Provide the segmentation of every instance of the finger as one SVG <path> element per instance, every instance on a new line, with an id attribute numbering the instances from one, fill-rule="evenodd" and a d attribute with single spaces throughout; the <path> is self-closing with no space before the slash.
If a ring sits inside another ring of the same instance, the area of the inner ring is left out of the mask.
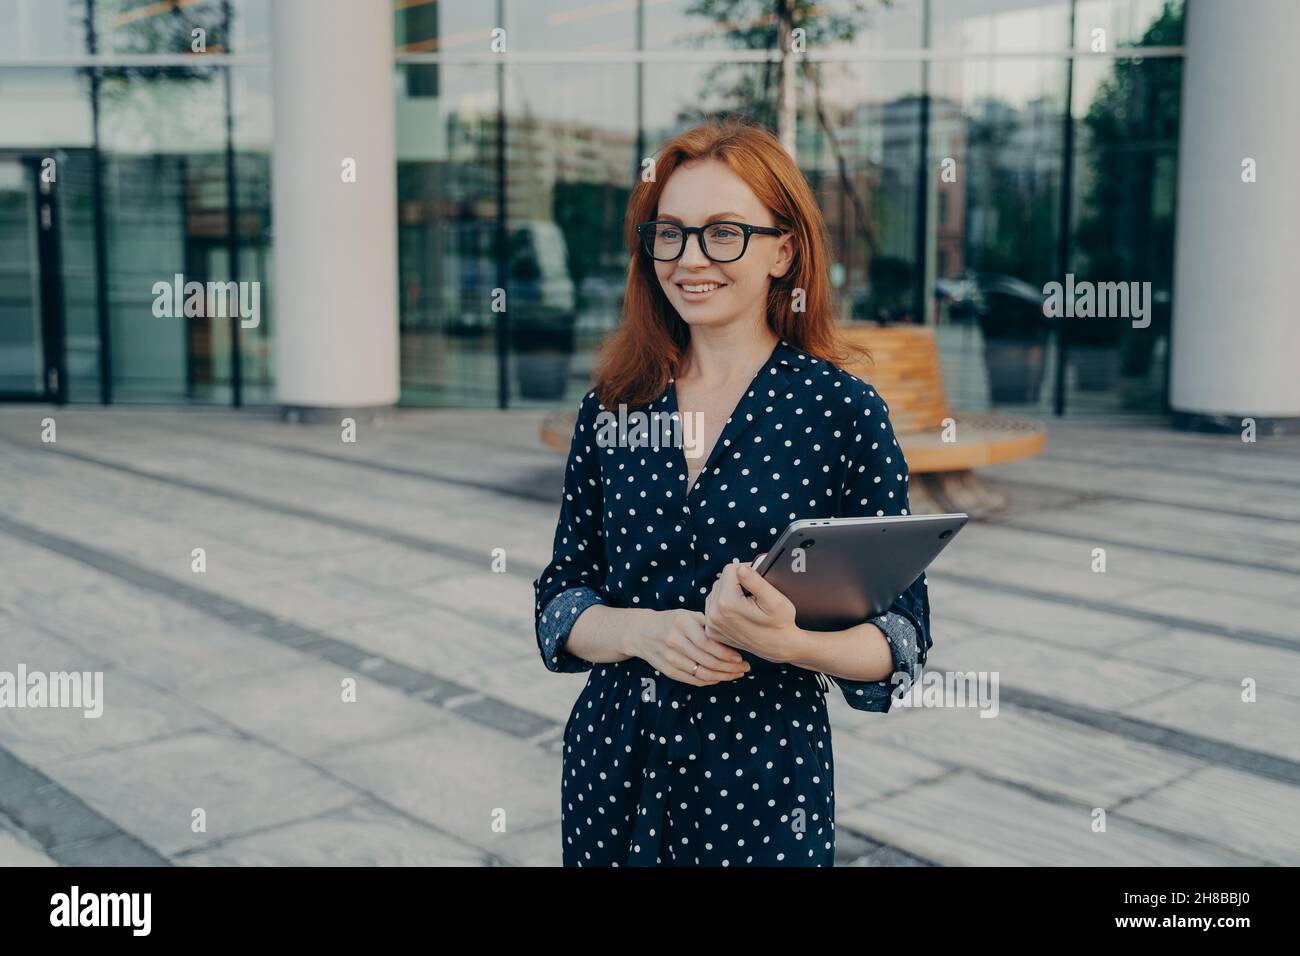
<path id="1" fill-rule="evenodd" d="M 687 623 L 683 630 L 684 636 L 700 651 L 715 659 L 718 664 L 724 663 L 735 664 L 743 663 L 744 659 L 735 649 L 709 638 L 707 634 L 707 619 L 703 618 L 698 622 L 693 620 Z M 716 669 L 716 665 L 706 661 Z"/>
<path id="2" fill-rule="evenodd" d="M 741 590 L 738 577 L 738 563 L 733 562 L 725 565 L 714 586 L 713 591 L 715 598 L 714 611 L 731 611 L 737 609 L 745 599 L 745 595 Z"/>
<path id="3" fill-rule="evenodd" d="M 689 662 L 685 669 L 697 676 L 707 671 L 719 675 L 725 675 L 728 679 L 746 673 L 743 663 L 735 663 L 714 657 L 706 652 L 684 636 L 673 636 L 665 646 L 665 650 L 671 650 Z M 700 666 L 698 671 L 694 669 L 697 662 Z"/>
<path id="4" fill-rule="evenodd" d="M 684 670 L 669 659 L 666 649 L 652 663 L 653 667 L 664 676 L 679 682 L 695 686 L 705 686 L 703 682 L 690 673 L 690 666 Z"/>
<path id="5" fill-rule="evenodd" d="M 766 616 L 773 616 L 790 602 L 777 588 L 758 573 L 753 567 L 746 565 L 739 567 L 737 575 L 739 583 L 750 592 L 752 600 Z"/>
<path id="6" fill-rule="evenodd" d="M 742 575 L 744 582 L 760 581 L 775 592 L 774 587 L 766 582 L 748 565 L 736 562 L 727 566 L 718 584 L 719 592 L 718 606 L 723 610 L 751 623 L 762 624 L 769 623 L 769 614 L 742 590 Z"/>
<path id="7" fill-rule="evenodd" d="M 742 638 L 732 636 L 718 624 L 711 624 L 706 627 L 706 639 L 723 647 L 728 650 L 740 651 L 748 648 Z"/>
<path id="8" fill-rule="evenodd" d="M 698 686 L 730 679 L 737 675 L 724 672 L 716 671 L 693 659 L 672 647 L 665 647 L 664 656 L 667 663 L 682 676 L 670 675 L 677 679 Z"/>

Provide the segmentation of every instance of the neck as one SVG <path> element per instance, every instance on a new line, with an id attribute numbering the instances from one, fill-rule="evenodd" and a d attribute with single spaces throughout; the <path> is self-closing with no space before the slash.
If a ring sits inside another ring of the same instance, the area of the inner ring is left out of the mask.
<path id="1" fill-rule="evenodd" d="M 761 318 L 758 322 L 733 322 L 722 326 L 692 328 L 680 374 L 676 377 L 689 380 L 693 379 L 704 385 L 722 385 L 738 378 L 749 379 L 771 354 L 779 339 Z"/>

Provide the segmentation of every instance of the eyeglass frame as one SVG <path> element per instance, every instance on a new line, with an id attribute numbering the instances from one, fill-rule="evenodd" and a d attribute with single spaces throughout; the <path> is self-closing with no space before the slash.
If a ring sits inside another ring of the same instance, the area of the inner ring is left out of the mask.
<path id="1" fill-rule="evenodd" d="M 644 223 L 637 224 L 635 228 L 641 240 L 641 247 L 654 262 L 675 262 L 684 255 L 691 234 L 698 234 L 698 243 L 702 254 L 712 262 L 728 263 L 737 261 L 743 257 L 747 250 L 752 234 L 780 236 L 787 234 L 791 230 L 774 227 L 766 227 L 730 220 L 719 220 L 707 223 L 702 226 L 691 227 L 669 220 L 652 220 Z M 739 254 L 731 259 L 717 259 L 709 254 L 703 234 L 705 230 L 720 225 L 727 225 L 739 228 L 744 236 L 744 243 Z M 680 250 L 676 256 L 665 259 L 657 258 L 647 244 L 647 228 L 661 224 L 675 227 L 683 232 L 683 237 Z"/>

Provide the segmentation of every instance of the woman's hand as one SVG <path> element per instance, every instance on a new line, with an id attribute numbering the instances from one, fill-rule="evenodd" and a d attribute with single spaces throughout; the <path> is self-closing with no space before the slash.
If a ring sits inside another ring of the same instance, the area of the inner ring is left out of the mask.
<path id="1" fill-rule="evenodd" d="M 706 600 L 705 619 L 705 634 L 720 643 L 748 651 L 775 664 L 793 661 L 803 647 L 803 633 L 795 624 L 796 611 L 792 603 L 773 585 L 758 574 L 753 565 L 734 562 L 726 565 Z"/>
<path id="2" fill-rule="evenodd" d="M 682 609 L 654 612 L 648 627 L 628 636 L 627 649 L 630 655 L 640 658 L 671 679 L 695 686 L 706 686 L 743 677 L 751 667 L 735 650 L 707 637 L 705 633 L 703 613 Z"/>

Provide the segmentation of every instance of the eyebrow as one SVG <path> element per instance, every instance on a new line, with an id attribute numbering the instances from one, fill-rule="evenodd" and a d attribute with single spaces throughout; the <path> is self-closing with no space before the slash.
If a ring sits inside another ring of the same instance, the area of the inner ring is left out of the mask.
<path id="1" fill-rule="evenodd" d="M 746 217 L 740 213 L 730 211 L 726 212 L 721 212 L 712 214 L 704 220 L 706 224 L 720 220 L 738 220 L 747 222 Z M 679 217 L 669 214 L 661 214 L 657 216 L 658 219 L 672 221 L 684 225 L 684 221 Z"/>

